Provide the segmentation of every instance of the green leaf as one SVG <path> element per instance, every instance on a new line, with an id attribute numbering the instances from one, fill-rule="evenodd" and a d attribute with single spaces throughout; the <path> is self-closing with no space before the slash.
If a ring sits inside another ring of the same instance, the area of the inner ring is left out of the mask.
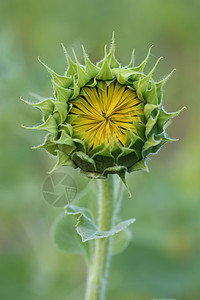
<path id="1" fill-rule="evenodd" d="M 75 223 L 76 223 L 74 219 L 67 215 L 62 213 L 55 221 L 52 227 L 51 234 L 51 238 L 55 246 L 60 250 L 69 253 L 80 254 L 84 256 L 87 254 L 87 244 L 84 244 L 81 240 L 80 236 L 77 232 L 75 228 Z"/>
<path id="2" fill-rule="evenodd" d="M 114 235 L 112 242 L 111 255 L 113 256 L 122 253 L 128 246 L 130 242 L 132 237 L 132 233 L 130 229 L 128 228 L 125 229 Z"/>
<path id="3" fill-rule="evenodd" d="M 129 226 L 134 222 L 135 222 L 135 219 L 131 219 L 121 222 L 113 227 L 111 230 L 107 231 L 99 231 L 97 226 L 93 220 L 92 217 L 92 213 L 88 210 L 73 205 L 69 205 L 65 207 L 66 214 L 74 216 L 77 218 L 76 229 L 82 240 L 84 242 L 95 239 L 100 238 L 105 238 L 110 237 L 114 235 L 123 230 Z"/>

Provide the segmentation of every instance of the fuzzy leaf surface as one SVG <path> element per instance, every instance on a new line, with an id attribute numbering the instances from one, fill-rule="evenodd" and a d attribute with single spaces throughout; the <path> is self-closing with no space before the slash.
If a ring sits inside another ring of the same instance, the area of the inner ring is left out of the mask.
<path id="1" fill-rule="evenodd" d="M 131 219 L 124 221 L 123 221 L 112 227 L 112 229 L 108 231 L 100 231 L 97 226 L 93 220 L 92 215 L 90 211 L 77 206 L 71 205 L 69 205 L 65 207 L 66 214 L 74 216 L 77 218 L 76 229 L 77 233 L 80 235 L 83 242 L 99 238 L 105 238 L 113 236 L 126 228 L 132 224 L 135 220 L 136 219 Z"/>

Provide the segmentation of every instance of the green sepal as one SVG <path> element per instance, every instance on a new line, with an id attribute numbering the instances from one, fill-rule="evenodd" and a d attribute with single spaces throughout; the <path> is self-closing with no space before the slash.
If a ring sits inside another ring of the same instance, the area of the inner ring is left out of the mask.
<path id="1" fill-rule="evenodd" d="M 158 132 L 159 134 L 163 132 L 164 130 L 164 128 L 167 122 L 174 117 L 178 115 L 181 111 L 185 109 L 187 107 L 184 107 L 179 110 L 179 111 L 171 113 L 167 113 L 164 109 L 163 107 L 160 111 L 160 113 L 158 119 L 158 123 L 157 121 L 158 127 Z"/>
<path id="2" fill-rule="evenodd" d="M 131 58 L 129 64 L 124 68 L 130 69 L 128 68 L 133 68 L 134 67 L 135 53 L 135 49 L 133 49 L 131 54 Z"/>
<path id="3" fill-rule="evenodd" d="M 95 172 L 96 168 L 95 161 L 86 154 L 80 151 L 78 152 L 74 152 L 72 155 L 72 159 L 77 166 L 84 171 L 89 172 Z"/>
<path id="4" fill-rule="evenodd" d="M 134 139 L 133 143 L 130 148 L 135 150 L 137 153 L 139 159 L 141 159 L 141 154 L 142 148 L 144 144 L 144 142 L 140 137 L 136 136 L 135 141 Z"/>
<path id="5" fill-rule="evenodd" d="M 77 218 L 76 229 L 77 233 L 80 235 L 83 242 L 88 242 L 86 241 L 102 238 L 107 238 L 113 236 L 126 228 L 135 222 L 135 219 L 131 219 L 124 221 L 123 221 L 116 225 L 111 228 L 111 230 L 107 231 L 99 231 L 97 226 L 93 220 L 91 213 L 87 208 L 87 210 L 76 206 L 74 205 L 66 205 L 65 210 L 66 214 L 71 215 Z"/>
<path id="6" fill-rule="evenodd" d="M 139 66 L 131 68 L 133 70 L 137 72 L 138 72 L 142 73 L 147 62 L 150 55 L 151 50 L 153 46 L 153 45 L 149 48 L 146 58 L 144 60 Z"/>
<path id="7" fill-rule="evenodd" d="M 54 118 L 58 126 L 61 124 L 61 118 L 59 112 L 56 110 L 53 115 Z"/>
<path id="8" fill-rule="evenodd" d="M 121 145 L 113 138 L 111 138 L 111 142 L 112 148 L 111 146 L 111 151 L 112 157 L 113 155 L 116 159 L 121 152 L 122 152 L 122 147 L 123 149 L 122 145 Z"/>
<path id="9" fill-rule="evenodd" d="M 119 68 L 119 72 L 117 76 L 117 81 L 122 85 L 126 84 L 127 82 L 126 78 L 122 75 L 121 68 L 120 66 Z"/>
<path id="10" fill-rule="evenodd" d="M 145 159 L 141 160 L 136 163 L 128 169 L 129 174 L 130 173 L 134 171 L 138 171 L 141 170 L 149 172 L 149 169 L 147 165 L 147 159 L 143 160 Z"/>
<path id="11" fill-rule="evenodd" d="M 173 69 L 165 78 L 160 81 L 155 83 L 156 87 L 157 98 L 158 100 L 158 104 L 161 104 L 162 103 L 163 93 L 163 87 L 167 81 L 172 75 L 176 69 Z"/>
<path id="12" fill-rule="evenodd" d="M 84 53 L 85 67 L 85 73 L 89 75 L 91 79 L 92 78 L 93 78 L 99 73 L 100 69 L 101 68 L 99 68 L 92 63 L 88 57 L 82 44 L 83 55 Z"/>
<path id="13" fill-rule="evenodd" d="M 65 74 L 65 76 L 72 76 L 77 73 L 77 67 L 76 65 L 71 59 L 67 52 L 65 47 L 64 46 L 62 42 L 61 45 L 65 54 L 68 65 L 68 68 Z"/>
<path id="14" fill-rule="evenodd" d="M 132 120 L 134 127 L 135 125 L 136 132 L 139 137 L 145 141 L 146 140 L 145 133 L 145 125 L 136 121 L 133 119 Z"/>
<path id="15" fill-rule="evenodd" d="M 98 80 L 96 86 L 103 91 L 103 85 L 101 80 Z"/>
<path id="16" fill-rule="evenodd" d="M 162 137 L 159 143 L 160 144 L 155 145 L 152 149 L 151 152 L 152 154 L 156 154 L 166 142 L 172 142 L 177 141 L 177 139 L 173 139 L 166 137 Z"/>
<path id="17" fill-rule="evenodd" d="M 108 86 L 116 80 L 116 78 L 111 79 L 113 80 L 109 80 L 105 81 L 106 85 Z"/>
<path id="18" fill-rule="evenodd" d="M 144 97 L 147 103 L 150 104 L 154 105 L 158 105 L 158 102 L 157 91 L 155 83 L 153 79 L 151 79 L 151 89 L 145 91 L 147 92 L 144 93 Z"/>
<path id="19" fill-rule="evenodd" d="M 97 85 L 97 81 L 96 78 L 92 78 L 86 85 L 86 86 L 91 87 L 95 87 Z"/>
<path id="20" fill-rule="evenodd" d="M 133 83 L 135 90 L 136 88 L 138 98 L 142 101 L 145 101 L 144 96 L 143 96 L 145 93 L 149 84 L 149 82 L 155 69 L 157 66 L 157 65 L 162 57 L 160 57 L 157 61 L 153 68 L 152 69 L 149 73 L 149 74 L 144 77 L 141 79 Z"/>
<path id="21" fill-rule="evenodd" d="M 76 146 L 76 148 L 77 150 L 75 151 L 80 151 L 86 153 L 86 146 L 84 142 L 80 139 L 76 138 L 74 138 L 72 139 Z"/>
<path id="22" fill-rule="evenodd" d="M 158 113 L 154 111 L 157 111 L 159 107 L 160 106 L 151 104 L 146 104 L 144 108 L 144 114 L 146 119 L 148 120 L 149 116 L 153 113 L 151 112 L 155 112 L 153 116 L 154 116 Z"/>
<path id="23" fill-rule="evenodd" d="M 77 232 L 75 228 L 76 221 L 70 216 L 67 215 L 63 213 L 54 221 L 51 231 L 51 239 L 53 243 L 56 247 L 58 249 L 65 252 L 75 254 L 79 254 L 87 258 L 88 258 L 88 243 L 83 243 L 81 240 L 80 236 Z"/>
<path id="24" fill-rule="evenodd" d="M 61 124 L 60 129 L 65 131 L 65 132 L 71 136 L 73 135 L 73 128 L 71 124 L 67 123 L 68 124 Z"/>
<path id="25" fill-rule="evenodd" d="M 128 128 L 126 132 L 126 137 L 124 145 L 124 147 L 129 148 L 131 147 L 137 138 L 138 136 L 132 131 Z"/>
<path id="26" fill-rule="evenodd" d="M 126 188 L 127 191 L 130 199 L 132 196 L 129 188 L 127 182 L 126 178 L 127 168 L 126 170 L 122 169 L 121 171 L 117 172 L 118 177 L 119 176 L 123 183 Z"/>
<path id="27" fill-rule="evenodd" d="M 54 140 L 52 134 L 47 134 L 45 138 L 45 140 L 43 144 L 36 146 L 30 147 L 33 149 L 42 149 L 42 148 L 44 149 L 54 156 L 58 155 L 57 154 L 58 147 L 56 146 L 58 145 L 56 145 Z"/>
<path id="28" fill-rule="evenodd" d="M 107 168 L 113 166 L 115 160 L 111 152 L 111 145 L 108 145 L 110 146 L 104 148 L 104 149 L 97 152 L 92 156 L 93 160 L 95 161 L 96 169 L 98 172 L 102 172 Z"/>
<path id="29" fill-rule="evenodd" d="M 93 172 L 86 172 L 82 170 L 79 168 L 79 172 L 81 175 L 90 179 L 106 179 L 107 177 L 108 176 L 104 174 L 104 175 L 99 173 Z"/>
<path id="30" fill-rule="evenodd" d="M 151 115 L 148 119 L 146 124 L 146 128 L 145 133 L 147 139 L 148 139 L 150 134 L 154 133 L 157 133 L 157 127 L 157 122 L 159 114 L 159 112 L 158 110 L 155 117 L 154 117 Z M 155 125 L 156 130 L 152 130 L 155 128 L 154 127 Z M 156 131 L 156 132 L 153 132 L 155 131 Z"/>
<path id="31" fill-rule="evenodd" d="M 86 83 L 90 81 L 91 77 L 90 75 L 86 73 L 80 65 L 80 64 L 76 56 L 74 49 L 72 49 L 74 57 L 76 62 L 77 68 L 77 77 L 78 75 L 77 84 L 79 88 L 80 86 L 80 88 L 84 86 L 85 86 Z"/>
<path id="32" fill-rule="evenodd" d="M 54 172 L 57 168 L 65 166 L 71 166 L 75 167 L 72 161 L 68 155 L 61 151 L 57 150 L 57 161 L 55 165 L 54 166 L 51 171 L 48 172 L 48 174 L 50 174 Z"/>
<path id="33" fill-rule="evenodd" d="M 111 69 L 114 68 L 118 68 L 120 65 L 116 58 L 115 57 L 115 43 L 114 30 L 113 32 L 111 46 L 110 51 L 107 58 Z"/>
<path id="34" fill-rule="evenodd" d="M 62 87 L 56 83 L 52 80 L 52 82 L 54 89 L 55 96 L 57 100 L 63 102 L 67 102 L 69 99 L 71 95 L 71 89 L 69 89 Z"/>
<path id="35" fill-rule="evenodd" d="M 113 236 L 111 250 L 111 254 L 112 256 L 117 255 L 123 252 L 128 246 L 130 242 L 132 237 L 132 233 L 130 229 L 128 228 L 126 228 Z"/>
<path id="36" fill-rule="evenodd" d="M 103 148 L 104 150 L 106 146 L 105 145 L 105 141 L 102 142 L 102 143 L 91 150 L 88 154 L 92 159 L 94 157 L 92 156 L 99 152 L 103 150 Z"/>
<path id="37" fill-rule="evenodd" d="M 73 94 L 70 99 L 71 100 L 72 100 L 78 97 L 80 92 L 80 88 L 79 87 L 76 83 L 76 79 L 74 74 L 73 79 Z"/>
<path id="38" fill-rule="evenodd" d="M 54 104 L 51 98 L 49 98 L 37 103 L 32 103 L 25 100 L 21 97 L 20 96 L 20 100 L 21 100 L 27 104 L 33 106 L 37 108 L 42 112 L 43 116 L 43 120 L 46 121 L 51 114 L 52 116 L 54 109 Z"/>
<path id="39" fill-rule="evenodd" d="M 47 131 L 51 133 L 56 137 L 54 138 L 57 138 L 58 132 L 57 123 L 54 117 L 55 116 L 50 115 L 48 119 L 43 124 L 33 127 L 27 127 L 23 125 L 21 126 L 26 129 L 43 130 Z"/>
<path id="40" fill-rule="evenodd" d="M 116 165 L 116 166 L 109 167 L 104 170 L 103 174 L 120 174 L 122 172 L 126 172 L 127 168 L 124 166 L 120 166 Z"/>
<path id="41" fill-rule="evenodd" d="M 141 137 L 137 136 L 133 131 L 132 136 L 132 140 L 128 148 L 135 149 L 138 153 L 142 152 L 141 151 L 140 152 L 142 145 L 143 147 L 144 141 Z"/>
<path id="42" fill-rule="evenodd" d="M 75 144 L 72 139 L 72 137 L 67 134 L 66 131 L 62 130 L 60 138 L 56 141 L 56 144 L 58 144 L 59 151 L 60 150 L 68 155 L 70 155 L 76 148 Z"/>
<path id="43" fill-rule="evenodd" d="M 118 156 L 117 160 L 117 164 L 121 166 L 124 166 L 128 168 L 134 164 L 134 163 L 138 161 L 139 158 L 136 151 L 133 149 L 127 148 L 123 147 L 125 148 L 122 148 L 122 153 Z"/>
<path id="44" fill-rule="evenodd" d="M 105 47 L 105 56 L 103 62 L 103 63 L 99 72 L 97 76 L 95 77 L 99 80 L 105 81 L 107 80 L 111 80 L 113 79 L 113 75 L 110 67 L 108 61 L 107 53 L 106 49 L 106 45 Z"/>
<path id="45" fill-rule="evenodd" d="M 133 84 L 134 78 L 136 77 L 140 77 L 145 75 L 143 74 L 142 74 L 133 70 L 129 69 L 119 68 L 121 67 L 112 69 L 112 74 L 117 78 L 119 78 L 121 75 L 121 80 L 125 80 L 126 83 Z M 131 82 L 129 82 L 129 79 L 131 79 Z"/>
<path id="46" fill-rule="evenodd" d="M 67 103 L 63 102 L 54 101 L 55 106 L 60 116 L 61 122 L 62 123 L 66 120 L 68 112 L 68 107 Z"/>
<path id="47" fill-rule="evenodd" d="M 159 143 L 160 145 L 160 143 L 162 139 L 158 139 L 158 140 L 155 139 L 155 135 L 153 133 L 145 143 L 142 150 L 142 157 L 145 158 L 146 158 L 146 156 L 150 153 L 151 153 L 153 147 L 157 146 Z"/>
<path id="48" fill-rule="evenodd" d="M 39 57 L 38 58 L 39 62 L 44 66 L 51 75 L 54 82 L 60 86 L 66 88 L 68 88 L 72 83 L 72 78 L 70 77 L 62 76 L 56 73 L 44 63 L 41 61 Z"/>

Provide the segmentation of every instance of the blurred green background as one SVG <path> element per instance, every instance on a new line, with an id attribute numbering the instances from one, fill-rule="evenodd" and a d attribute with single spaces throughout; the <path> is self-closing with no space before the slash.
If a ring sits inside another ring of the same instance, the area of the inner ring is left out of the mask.
<path id="1" fill-rule="evenodd" d="M 128 180 L 133 196 L 130 200 L 125 192 L 121 215 L 125 218 L 134 217 L 138 220 L 131 228 L 133 235 L 132 242 L 123 254 L 113 257 L 108 289 L 108 300 L 145 300 L 155 298 L 173 298 L 181 300 L 200 300 L 200 194 L 199 190 L 200 166 L 199 151 L 200 147 L 199 96 L 200 64 L 200 2 L 196 0 L 123 0 L 103 0 L 99 1 L 79 0 L 59 0 L 55 1 L 43 0 L 0 0 L 0 129 L 1 135 L 0 158 L 0 300 L 7 300 L 46 300 L 61 299 L 74 300 L 83 299 L 86 275 L 86 269 L 81 257 L 77 255 L 67 255 L 58 251 L 52 244 L 49 235 L 51 225 L 56 217 L 63 210 L 53 208 L 45 203 L 42 196 L 42 185 L 48 172 L 55 162 L 44 150 L 30 150 L 31 146 L 41 143 L 44 133 L 22 130 L 21 123 L 30 126 L 40 123 L 40 113 L 19 101 L 20 96 L 33 101 L 30 91 L 45 97 L 52 95 L 52 90 L 49 75 L 37 60 L 37 56 L 62 75 L 67 67 L 60 43 L 63 42 L 71 55 L 73 46 L 82 64 L 81 44 L 83 43 L 92 61 L 96 62 L 103 57 L 103 48 L 105 43 L 110 44 L 112 31 L 116 31 L 116 56 L 124 66 L 129 62 L 132 48 L 136 47 L 136 65 L 144 58 L 150 45 L 154 45 L 146 71 L 147 72 L 159 56 L 164 56 L 155 73 L 155 79 L 159 80 L 176 66 L 177 70 L 165 87 L 164 104 L 167 111 L 175 111 L 185 105 L 187 109 L 182 112 L 168 129 L 169 136 L 181 138 L 179 142 L 167 144 L 150 162 L 150 173 L 141 172 L 129 175 Z M 73 175 L 80 191 L 87 181 L 70 169 L 62 169 Z"/>

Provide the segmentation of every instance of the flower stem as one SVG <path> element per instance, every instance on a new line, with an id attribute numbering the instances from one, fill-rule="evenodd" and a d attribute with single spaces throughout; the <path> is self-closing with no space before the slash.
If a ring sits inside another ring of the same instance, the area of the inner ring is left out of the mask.
<path id="1" fill-rule="evenodd" d="M 93 259 L 89 274 L 87 287 L 85 300 L 104 300 L 108 276 L 110 262 L 111 252 L 111 248 L 112 238 L 97 238 L 95 241 L 95 246 Z M 99 180 L 99 212 L 98 226 L 100 231 L 109 231 L 114 223 L 115 219 L 114 199 L 114 195 L 113 176 L 111 176 L 106 180 Z"/>

